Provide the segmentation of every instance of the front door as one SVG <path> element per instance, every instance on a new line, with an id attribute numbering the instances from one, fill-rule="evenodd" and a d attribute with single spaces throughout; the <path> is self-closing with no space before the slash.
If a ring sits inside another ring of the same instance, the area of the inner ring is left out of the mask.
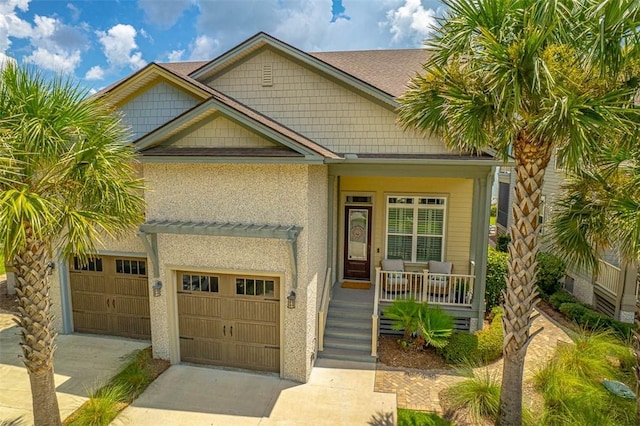
<path id="1" fill-rule="evenodd" d="M 344 260 L 344 279 L 370 280 L 371 229 L 371 207 L 364 206 L 346 206 L 345 211 L 345 237 Z"/>

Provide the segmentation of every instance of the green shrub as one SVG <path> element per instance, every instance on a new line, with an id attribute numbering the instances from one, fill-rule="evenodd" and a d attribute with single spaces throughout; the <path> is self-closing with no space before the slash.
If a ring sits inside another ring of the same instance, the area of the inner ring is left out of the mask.
<path id="1" fill-rule="evenodd" d="M 495 247 L 497 251 L 504 252 L 506 253 L 508 250 L 508 244 L 509 244 L 511 240 L 509 235 L 501 235 L 497 237 L 496 242 L 496 247 Z"/>
<path id="2" fill-rule="evenodd" d="M 507 263 L 508 259 L 508 254 L 489 248 L 487 260 L 486 282 L 485 299 L 488 311 L 492 310 L 494 307 L 499 306 L 504 302 L 503 291 L 506 290 Z"/>
<path id="3" fill-rule="evenodd" d="M 478 340 L 475 357 L 483 363 L 489 363 L 498 359 L 502 356 L 504 335 L 502 327 L 502 317 L 503 313 L 501 308 L 494 308 L 492 311 L 493 319 L 489 327 L 479 331 L 476 334 Z"/>
<path id="4" fill-rule="evenodd" d="M 539 252 L 537 256 L 538 267 L 537 276 L 537 283 L 540 294 L 545 299 L 556 292 L 561 289 L 562 285 L 560 281 L 564 276 L 566 267 L 565 263 L 559 258 L 549 253 L 543 252 Z"/>
<path id="5" fill-rule="evenodd" d="M 549 299 L 549 302 L 555 310 L 559 310 L 560 306 L 565 303 L 577 303 L 577 299 L 571 294 L 565 290 L 559 290 L 552 294 Z"/>
<path id="6" fill-rule="evenodd" d="M 500 398 L 500 384 L 498 379 L 485 370 L 483 375 L 473 377 L 447 388 L 444 393 L 448 401 L 454 409 L 461 409 L 465 410 L 476 424 L 484 424 L 486 420 L 493 421 L 497 420 Z"/>
<path id="7" fill-rule="evenodd" d="M 613 319 L 603 314 L 596 312 L 591 306 L 580 303 L 564 303 L 560 305 L 559 311 L 563 313 L 567 318 L 573 321 L 580 326 L 588 330 L 610 330 L 620 338 L 624 340 L 628 340 L 635 329 L 635 325 L 621 322 Z"/>
<path id="8" fill-rule="evenodd" d="M 490 216 L 493 217 L 497 216 L 497 206 L 496 204 L 492 204 L 490 208 Z"/>
<path id="9" fill-rule="evenodd" d="M 437 353 L 443 357 L 447 363 L 454 364 L 459 364 L 467 362 L 473 362 L 474 360 L 478 345 L 478 337 L 474 334 L 463 332 L 454 332 L 451 336 L 447 345 L 442 348 L 437 348 Z"/>

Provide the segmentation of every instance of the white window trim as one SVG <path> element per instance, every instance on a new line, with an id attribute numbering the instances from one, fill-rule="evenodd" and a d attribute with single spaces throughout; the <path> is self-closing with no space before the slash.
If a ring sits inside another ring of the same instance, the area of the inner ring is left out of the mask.
<path id="1" fill-rule="evenodd" d="M 417 237 L 418 219 L 417 211 L 420 209 L 434 209 L 443 210 L 443 228 L 441 248 L 441 257 L 440 261 L 443 261 L 445 257 L 447 229 L 448 197 L 441 195 L 417 194 L 387 194 L 385 200 L 385 226 L 384 243 L 385 257 L 388 258 L 389 217 L 389 210 L 392 206 L 389 202 L 389 198 L 413 198 L 417 201 L 420 198 L 431 198 L 444 200 L 444 205 L 420 205 L 417 202 L 411 205 L 407 204 L 398 204 L 393 206 L 405 208 L 409 206 L 413 207 L 414 213 L 414 217 L 412 235 L 412 257 L 410 260 L 404 259 L 405 263 L 422 264 L 426 264 L 427 261 L 417 261 Z M 440 237 L 439 235 L 420 235 L 423 236 L 431 236 Z M 396 234 L 399 235 L 409 235 L 407 234 Z"/>

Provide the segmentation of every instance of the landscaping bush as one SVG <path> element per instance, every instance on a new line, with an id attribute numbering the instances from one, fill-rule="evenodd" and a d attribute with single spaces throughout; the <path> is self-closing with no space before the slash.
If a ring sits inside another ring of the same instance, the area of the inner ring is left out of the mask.
<path id="1" fill-rule="evenodd" d="M 393 321 L 392 326 L 392 330 L 403 331 L 403 340 L 408 343 L 413 335 L 417 332 L 418 328 L 417 317 L 419 307 L 419 303 L 413 299 L 404 300 L 402 299 L 396 299 L 390 306 L 383 308 L 383 315 Z"/>
<path id="2" fill-rule="evenodd" d="M 561 259 L 549 253 L 543 252 L 539 252 L 537 256 L 538 267 L 537 276 L 537 283 L 540 294 L 545 300 L 551 295 L 561 289 L 562 285 L 561 280 L 565 273 L 566 265 Z"/>
<path id="3" fill-rule="evenodd" d="M 451 426 L 452 423 L 442 418 L 435 413 L 430 413 L 422 412 L 406 409 L 398 409 L 398 426 Z"/>
<path id="4" fill-rule="evenodd" d="M 403 339 L 401 343 L 405 346 L 412 346 L 417 349 L 421 349 L 426 346 L 432 346 L 437 348 L 445 346 L 453 331 L 453 318 L 438 306 L 432 307 L 426 303 L 420 303 L 412 299 L 407 300 L 395 300 L 391 306 L 383 309 L 384 315 L 394 321 L 391 327 L 395 330 L 404 330 Z"/>
<path id="5" fill-rule="evenodd" d="M 483 363 L 489 363 L 499 359 L 502 355 L 504 335 L 502 327 L 502 318 L 503 312 L 501 308 L 494 308 L 492 311 L 493 320 L 488 327 L 476 333 L 477 339 L 477 349 L 474 357 Z"/>
<path id="6" fill-rule="evenodd" d="M 580 303 L 564 303 L 560 305 L 559 311 L 565 315 L 569 319 L 573 321 L 581 327 L 590 330 L 610 330 L 616 334 L 621 339 L 625 340 L 629 339 L 636 326 L 632 324 L 624 323 L 611 318 L 594 310 L 591 306 Z"/>
<path id="7" fill-rule="evenodd" d="M 560 306 L 565 303 L 577 303 L 577 299 L 571 294 L 565 290 L 559 290 L 552 294 L 550 298 L 549 297 L 549 302 L 555 310 L 559 310 Z"/>
<path id="8" fill-rule="evenodd" d="M 508 254 L 489 248 L 487 260 L 486 282 L 485 299 L 487 311 L 491 311 L 494 307 L 499 306 L 504 302 L 503 292 L 506 288 L 506 281 Z"/>
<path id="9" fill-rule="evenodd" d="M 454 332 L 451 336 L 447 345 L 442 348 L 437 348 L 437 353 L 443 357 L 447 363 L 454 364 L 459 364 L 467 362 L 473 362 L 478 346 L 478 337 L 474 334 L 463 332 Z"/>
<path id="10" fill-rule="evenodd" d="M 509 235 L 501 235 L 497 237 L 496 242 L 496 247 L 495 247 L 497 251 L 504 252 L 506 253 L 508 250 L 508 245 L 511 240 Z"/>
<path id="11" fill-rule="evenodd" d="M 496 217 L 497 215 L 497 206 L 496 204 L 492 204 L 490 208 L 490 216 L 492 217 Z"/>

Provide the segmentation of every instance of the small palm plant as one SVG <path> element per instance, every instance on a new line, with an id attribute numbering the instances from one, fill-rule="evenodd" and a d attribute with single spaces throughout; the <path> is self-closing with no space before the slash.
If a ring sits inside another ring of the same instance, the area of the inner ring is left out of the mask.
<path id="1" fill-rule="evenodd" d="M 439 306 L 432 307 L 425 303 L 419 306 L 418 315 L 418 327 L 419 335 L 424 342 L 424 346 L 432 346 L 436 348 L 441 348 L 447 345 L 449 338 L 453 331 L 453 318 L 445 312 Z"/>
<path id="2" fill-rule="evenodd" d="M 418 312 L 420 308 L 420 304 L 414 299 L 399 299 L 394 301 L 392 305 L 383 309 L 384 315 L 393 321 L 392 329 L 399 331 L 403 330 L 403 340 L 408 343 L 413 335 L 418 332 Z"/>

